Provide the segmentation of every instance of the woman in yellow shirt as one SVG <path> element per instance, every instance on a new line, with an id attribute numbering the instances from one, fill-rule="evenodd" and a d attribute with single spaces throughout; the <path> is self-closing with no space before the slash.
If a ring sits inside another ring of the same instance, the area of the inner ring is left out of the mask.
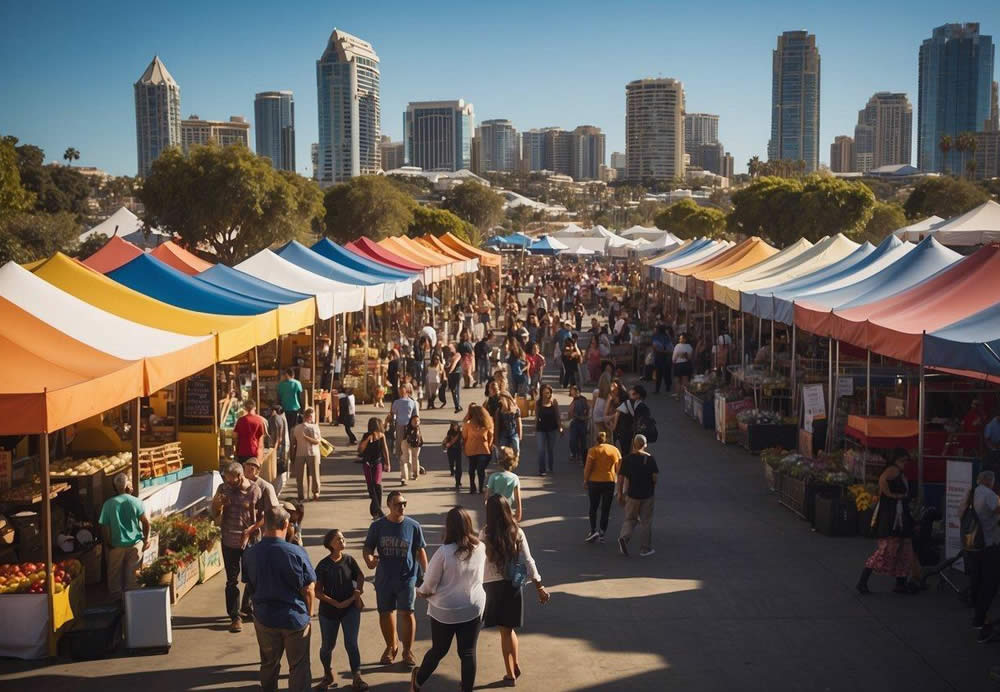
<path id="1" fill-rule="evenodd" d="M 597 434 L 597 444 L 588 451 L 584 471 L 584 485 L 588 489 L 589 505 L 590 532 L 585 540 L 590 543 L 596 540 L 603 543 L 608 524 L 618 471 L 621 463 L 621 454 L 617 448 L 607 442 L 607 433 L 602 431 Z M 601 509 L 600 530 L 598 531 L 597 517 L 598 505 Z"/>

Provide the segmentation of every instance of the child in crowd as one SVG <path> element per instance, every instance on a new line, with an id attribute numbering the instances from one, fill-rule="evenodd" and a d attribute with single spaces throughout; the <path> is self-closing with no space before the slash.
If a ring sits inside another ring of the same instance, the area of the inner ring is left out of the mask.
<path id="1" fill-rule="evenodd" d="M 375 389 L 374 399 L 373 403 L 376 408 L 385 408 L 384 400 L 385 392 L 385 387 L 382 385 L 378 385 Z"/>
<path id="2" fill-rule="evenodd" d="M 419 460 L 420 449 L 424 444 L 420 427 L 420 419 L 418 414 L 414 414 L 405 428 L 402 446 L 401 475 L 402 484 L 406 485 L 407 480 L 416 480 L 421 471 Z"/>
<path id="3" fill-rule="evenodd" d="M 455 480 L 455 488 L 460 490 L 461 484 L 461 479 L 462 441 L 461 426 L 459 422 L 453 421 L 450 425 L 443 442 L 442 446 L 446 450 L 450 472 Z"/>
<path id="4" fill-rule="evenodd" d="M 518 456 L 512 448 L 505 446 L 500 446 L 498 462 L 503 471 L 492 473 L 487 480 L 486 489 L 486 502 L 491 495 L 500 495 L 506 498 L 512 509 L 515 521 L 520 522 L 522 518 L 522 507 L 519 477 L 514 473 L 518 465 Z"/>

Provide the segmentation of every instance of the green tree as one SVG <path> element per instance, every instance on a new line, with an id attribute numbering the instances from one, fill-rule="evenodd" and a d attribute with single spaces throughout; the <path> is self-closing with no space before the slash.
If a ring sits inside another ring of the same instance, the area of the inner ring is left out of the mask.
<path id="1" fill-rule="evenodd" d="M 100 249 L 107 243 L 109 239 L 106 235 L 101 233 L 88 236 L 84 241 L 80 242 L 74 250 L 67 253 L 74 257 L 84 259 L 88 258 Z"/>
<path id="2" fill-rule="evenodd" d="M 419 205 L 413 209 L 413 221 L 408 228 L 407 235 L 414 238 L 429 234 L 436 236 L 441 236 L 449 232 L 465 242 L 470 242 L 470 229 L 478 238 L 478 230 L 448 210 Z"/>
<path id="3" fill-rule="evenodd" d="M 5 137 L 0 143 L 0 220 L 6 219 L 10 215 L 25 211 L 32 207 L 35 200 L 31 192 L 26 189 L 22 182 L 18 162 L 18 157 L 15 147 L 17 139 Z"/>
<path id="4" fill-rule="evenodd" d="M 962 214 L 990 199 L 988 192 L 984 188 L 967 181 L 945 176 L 926 178 L 917 183 L 904 204 L 905 213 L 909 219 L 916 220 L 935 215 L 945 219 Z"/>
<path id="5" fill-rule="evenodd" d="M 761 170 L 762 161 L 758 155 L 754 155 L 749 159 L 748 164 L 748 173 L 751 178 L 756 178 L 760 174 Z"/>
<path id="6" fill-rule="evenodd" d="M 324 199 L 325 213 L 325 234 L 338 242 L 345 243 L 365 236 L 376 241 L 386 237 L 405 234 L 413 221 L 416 204 L 412 198 L 383 176 L 358 176 L 326 190 Z"/>
<path id="7" fill-rule="evenodd" d="M 9 261 L 26 262 L 46 258 L 58 251 L 73 253 L 77 246 L 77 239 L 83 231 L 73 214 L 66 212 L 53 214 L 43 213 L 20 213 L 9 216 L 0 223 L 0 265 Z"/>
<path id="8" fill-rule="evenodd" d="M 483 233 L 488 231 L 503 219 L 504 199 L 495 192 L 475 181 L 467 181 L 455 187 L 446 193 L 443 207 L 475 226 Z"/>
<path id="9" fill-rule="evenodd" d="M 942 135 L 939 141 L 938 146 L 943 155 L 942 160 L 941 171 L 947 174 L 947 160 L 949 152 L 954 148 L 953 140 L 950 135 Z"/>
<path id="10" fill-rule="evenodd" d="M 284 222 L 291 226 L 283 232 L 287 232 L 302 242 L 311 241 L 322 235 L 324 226 L 323 219 L 325 213 L 323 192 L 316 182 L 291 171 L 276 171 L 292 189 L 293 193 L 292 211 L 284 218 Z"/>
<path id="11" fill-rule="evenodd" d="M 72 161 L 80 159 L 80 151 L 73 147 L 70 147 L 65 150 L 63 157 L 68 163 L 69 166 L 72 166 Z"/>
<path id="12" fill-rule="evenodd" d="M 722 236 L 726 229 L 726 215 L 718 209 L 700 206 L 692 200 L 684 199 L 669 205 L 657 214 L 655 220 L 656 226 L 662 230 L 668 230 L 683 239 L 691 238 L 699 236 L 718 237 Z"/>
<path id="13" fill-rule="evenodd" d="M 881 202 L 876 202 L 873 208 L 871 216 L 864 228 L 863 232 L 854 238 L 860 242 L 868 241 L 876 245 L 883 241 L 890 233 L 907 225 L 906 217 L 902 208 L 898 204 Z"/>
<path id="14" fill-rule="evenodd" d="M 147 227 L 156 227 L 179 236 L 186 246 L 209 246 L 222 262 L 236 263 L 271 245 L 288 240 L 311 227 L 312 219 L 307 218 L 308 203 L 302 200 L 299 187 L 273 169 L 269 160 L 255 155 L 245 147 L 237 145 L 223 147 L 211 144 L 193 147 L 187 156 L 174 148 L 168 149 L 154 162 L 151 173 L 145 180 L 139 195 L 145 209 L 143 220 Z"/>

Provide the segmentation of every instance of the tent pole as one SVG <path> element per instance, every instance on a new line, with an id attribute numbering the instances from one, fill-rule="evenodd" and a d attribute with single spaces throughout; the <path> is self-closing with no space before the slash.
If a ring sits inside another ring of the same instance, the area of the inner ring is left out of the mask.
<path id="1" fill-rule="evenodd" d="M 258 352 L 259 348 L 256 344 L 253 349 L 254 363 L 254 384 L 256 405 L 258 412 L 261 410 L 260 383 L 259 376 L 259 354 Z"/>
<path id="2" fill-rule="evenodd" d="M 792 327 L 791 346 L 791 371 L 790 375 L 792 399 L 792 408 L 794 409 L 797 396 L 797 365 L 796 344 L 797 328 L 793 321 Z"/>
<path id="3" fill-rule="evenodd" d="M 834 349 L 832 337 L 828 338 L 828 391 L 827 404 L 828 408 L 827 417 L 826 451 L 830 450 L 830 444 L 832 429 L 831 421 L 832 417 L 833 401 L 833 349 Z"/>
<path id="4" fill-rule="evenodd" d="M 772 314 L 772 318 L 770 321 L 770 368 L 772 372 L 774 370 L 775 360 L 775 328 L 774 324 L 773 313 Z"/>
<path id="5" fill-rule="evenodd" d="M 48 620 L 47 637 L 50 655 L 55 655 L 54 623 L 54 577 L 53 560 L 51 498 L 49 437 L 46 430 L 39 435 L 41 466 L 40 472 L 42 488 L 42 524 L 46 569 L 46 585 Z"/>
<path id="6" fill-rule="evenodd" d="M 745 371 L 746 365 L 746 352 L 745 335 L 746 313 L 741 313 L 740 322 L 740 339 L 741 361 L 741 369 Z"/>
<path id="7" fill-rule="evenodd" d="M 871 416 L 871 350 L 867 348 L 866 359 L 866 415 Z"/>
<path id="8" fill-rule="evenodd" d="M 140 487 L 139 453 L 140 451 L 140 412 L 141 398 L 136 398 L 132 403 L 132 408 L 131 423 L 133 427 L 131 445 L 132 458 L 131 475 L 134 496 L 138 496 Z"/>
<path id="9" fill-rule="evenodd" d="M 925 379 L 925 368 L 921 363 L 919 373 L 918 410 L 918 487 L 918 497 L 921 503 L 924 501 L 924 485 L 923 481 L 924 471 L 924 444 L 925 436 L 924 432 L 925 422 L 925 398 L 926 394 Z"/>

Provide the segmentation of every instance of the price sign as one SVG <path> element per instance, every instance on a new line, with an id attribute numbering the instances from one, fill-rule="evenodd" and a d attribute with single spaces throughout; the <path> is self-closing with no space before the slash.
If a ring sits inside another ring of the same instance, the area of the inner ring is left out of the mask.
<path id="1" fill-rule="evenodd" d="M 837 392 L 838 396 L 854 396 L 854 382 L 853 377 L 847 376 L 839 376 L 837 384 Z"/>
<path id="2" fill-rule="evenodd" d="M 826 415 L 823 387 L 821 384 L 803 386 L 803 409 L 804 415 L 803 426 L 806 431 L 813 432 L 813 421 L 819 419 L 825 419 Z"/>

